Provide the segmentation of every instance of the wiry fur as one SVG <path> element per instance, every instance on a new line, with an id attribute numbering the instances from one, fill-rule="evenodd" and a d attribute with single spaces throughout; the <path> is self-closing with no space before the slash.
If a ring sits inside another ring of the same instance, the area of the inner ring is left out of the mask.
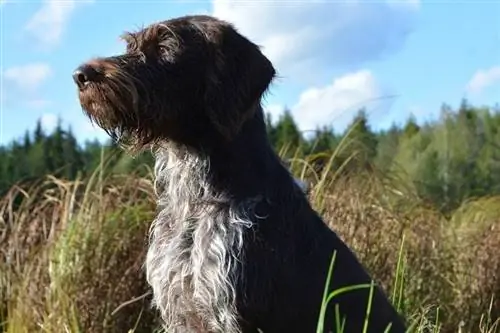
<path id="1" fill-rule="evenodd" d="M 214 192 L 207 179 L 210 163 L 209 157 L 188 152 L 186 148 L 180 147 L 171 144 L 169 148 L 160 148 L 155 154 L 155 187 L 158 193 L 158 204 L 160 211 L 152 225 L 150 245 L 146 260 L 147 278 L 153 290 L 155 304 L 160 310 L 168 332 L 209 332 L 239 332 L 238 318 L 235 301 L 236 297 L 235 288 L 239 262 L 242 258 L 243 234 L 244 229 L 253 226 L 247 215 L 253 213 L 254 205 L 259 198 L 250 198 L 244 202 L 234 202 L 226 194 Z"/>
<path id="2" fill-rule="evenodd" d="M 274 67 L 257 46 L 240 34 L 229 23 L 207 16 L 188 16 L 153 24 L 137 32 L 126 34 L 127 50 L 123 55 L 95 59 L 80 67 L 74 74 L 82 107 L 90 118 L 112 135 L 136 151 L 152 146 L 156 158 L 155 173 L 159 212 L 152 225 L 150 243 L 146 264 L 147 278 L 153 289 L 153 298 L 169 333 L 256 333 L 259 328 L 266 333 L 296 332 L 307 333 L 315 331 L 332 253 L 337 252 L 330 290 L 371 283 L 371 278 L 344 242 L 328 228 L 309 203 L 303 191 L 271 147 L 267 134 L 260 100 L 275 76 Z M 344 333 L 385 333 L 388 325 L 392 325 L 391 333 L 404 333 L 403 322 L 380 288 L 376 287 L 372 296 L 367 289 L 339 295 L 330 302 L 325 315 L 325 332 L 335 331 L 335 316 L 338 312 L 345 318 Z M 372 311 L 367 319 L 366 308 L 369 297 L 373 300 Z"/>

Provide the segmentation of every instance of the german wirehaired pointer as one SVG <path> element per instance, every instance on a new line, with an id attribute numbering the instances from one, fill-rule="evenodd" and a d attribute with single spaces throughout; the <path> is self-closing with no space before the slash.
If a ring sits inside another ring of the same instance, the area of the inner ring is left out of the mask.
<path id="1" fill-rule="evenodd" d="M 265 333 L 316 332 L 327 274 L 334 251 L 336 256 L 330 291 L 351 285 L 370 284 L 371 278 L 352 252 L 335 233 L 331 231 L 310 205 L 306 196 L 272 148 L 267 138 L 261 100 L 276 73 L 273 66 L 256 45 L 238 33 L 230 24 L 209 16 L 187 16 L 153 24 L 139 31 L 122 35 L 127 45 L 124 55 L 93 59 L 79 67 L 73 74 L 82 107 L 91 120 L 101 127 L 127 150 L 135 152 L 150 148 L 155 156 L 155 188 L 157 192 L 159 212 L 152 225 L 146 264 L 147 279 L 152 288 L 154 301 L 168 332 L 255 333 L 259 329 Z M 324 332 L 335 332 L 338 322 L 346 333 L 361 333 L 366 320 L 367 333 L 405 332 L 404 322 L 379 287 L 374 287 L 370 314 L 366 315 L 370 288 L 358 289 L 332 298 L 326 314 Z"/>

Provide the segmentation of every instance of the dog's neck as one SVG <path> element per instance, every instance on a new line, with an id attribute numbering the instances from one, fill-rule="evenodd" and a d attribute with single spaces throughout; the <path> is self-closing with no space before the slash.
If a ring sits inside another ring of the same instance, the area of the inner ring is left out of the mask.
<path id="1" fill-rule="evenodd" d="M 278 196 L 289 196 L 297 187 L 268 142 L 261 109 L 246 123 L 237 137 L 230 144 L 199 149 L 177 142 L 169 142 L 155 151 L 155 186 L 158 196 L 158 214 L 152 225 L 151 240 L 146 262 L 148 280 L 154 291 L 155 302 L 171 332 L 185 332 L 187 327 L 193 327 L 192 318 L 198 318 L 205 326 L 201 331 L 226 332 L 239 332 L 236 305 L 236 286 L 244 277 L 239 275 L 238 266 L 243 254 L 245 230 L 252 227 L 265 213 L 266 205 Z M 185 326 L 176 331 L 176 324 Z"/>
<path id="2" fill-rule="evenodd" d="M 244 126 L 239 137 L 230 144 L 216 149 L 200 150 L 178 143 L 170 142 L 155 151 L 155 186 L 158 196 L 159 213 L 152 225 L 151 240 L 146 262 L 148 280 L 153 289 L 156 303 L 168 328 L 173 332 L 185 332 L 175 328 L 177 324 L 186 327 L 194 327 L 193 317 L 204 323 L 202 331 L 227 332 L 239 332 L 235 289 L 240 278 L 237 266 L 242 255 L 244 231 L 251 227 L 255 220 L 257 205 L 267 198 L 266 189 L 266 177 L 270 177 L 279 163 L 266 140 L 264 123 L 257 117 Z M 262 154 L 272 154 L 271 158 Z"/>
<path id="3" fill-rule="evenodd" d="M 168 160 L 172 163 L 182 163 L 184 173 L 190 174 L 190 178 L 197 178 L 199 174 L 203 174 L 206 185 L 214 191 L 227 193 L 237 199 L 242 199 L 260 194 L 265 191 L 265 187 L 271 184 L 278 174 L 282 174 L 286 170 L 272 148 L 268 140 L 261 106 L 257 105 L 253 117 L 244 124 L 240 132 L 232 141 L 220 143 L 216 146 L 203 146 L 195 147 L 178 142 L 169 142 L 157 150 L 156 155 L 157 167 L 161 167 Z M 175 181 L 176 187 L 180 182 Z"/>

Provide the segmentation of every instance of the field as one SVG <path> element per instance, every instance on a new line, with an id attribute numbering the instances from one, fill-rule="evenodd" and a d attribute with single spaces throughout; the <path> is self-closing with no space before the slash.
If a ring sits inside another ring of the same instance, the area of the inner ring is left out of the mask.
<path id="1" fill-rule="evenodd" d="M 159 326 L 149 304 L 150 299 L 142 268 L 149 224 L 155 209 L 150 170 L 141 165 L 135 176 L 109 172 L 104 161 L 91 176 L 73 181 L 62 180 L 51 176 L 29 184 L 12 187 L 0 201 L 0 244 L 2 251 L 0 258 L 0 331 L 12 333 L 33 332 L 152 332 Z M 298 161 L 290 167 L 298 177 L 304 177 L 311 183 L 310 200 L 327 222 L 354 250 L 376 279 L 380 282 L 396 305 L 412 323 L 411 332 L 497 332 L 500 309 L 500 258 L 497 254 L 500 246 L 500 197 L 490 196 L 464 202 L 457 210 L 445 216 L 424 202 L 408 187 L 396 178 L 374 172 L 340 175 L 332 171 L 317 175 Z"/>

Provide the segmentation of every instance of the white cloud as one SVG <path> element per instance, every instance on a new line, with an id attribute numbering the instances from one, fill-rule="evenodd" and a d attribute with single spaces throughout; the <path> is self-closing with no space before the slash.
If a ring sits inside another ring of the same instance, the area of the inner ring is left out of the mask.
<path id="1" fill-rule="evenodd" d="M 40 8 L 31 18 L 25 26 L 25 30 L 40 42 L 46 49 L 57 45 L 62 37 L 65 27 L 71 15 L 74 11 L 77 5 L 90 2 L 92 1 L 84 0 L 79 1 L 71 0 L 62 1 L 58 0 L 45 0 Z"/>
<path id="2" fill-rule="evenodd" d="M 52 69 L 48 64 L 42 63 L 31 63 L 23 65 L 11 67 L 4 70 L 1 74 L 3 78 L 2 93 L 2 106 L 5 108 L 10 108 L 18 106 L 26 107 L 30 109 L 42 109 L 48 106 L 51 102 L 41 95 L 39 89 L 52 74 Z"/>
<path id="3" fill-rule="evenodd" d="M 97 139 L 101 142 L 107 142 L 109 139 L 109 135 L 102 129 L 96 125 L 90 122 L 88 118 L 84 116 L 79 112 L 78 120 L 75 120 L 73 123 L 79 125 L 74 128 L 75 130 L 75 134 L 79 139 L 84 140 L 90 139 L 91 140 Z"/>
<path id="4" fill-rule="evenodd" d="M 43 114 L 40 119 L 42 127 L 47 131 L 49 132 L 53 131 L 57 124 L 58 120 L 58 116 L 54 114 L 50 113 L 45 113 L 47 114 Z"/>
<path id="5" fill-rule="evenodd" d="M 419 2 L 414 0 L 393 2 L 362 3 L 358 1 L 340 2 L 312 1 L 308 2 L 258 1 L 244 3 L 224 0 L 212 0 L 212 14 L 235 24 L 239 31 L 263 47 L 263 51 L 275 64 L 281 74 L 290 75 L 293 70 L 304 62 L 307 62 L 307 67 L 327 64 L 343 68 L 351 66 L 355 67 L 364 63 L 381 57 L 400 48 L 413 27 L 415 18 L 419 7 Z"/>
<path id="6" fill-rule="evenodd" d="M 352 121 L 353 117 L 362 107 L 366 107 L 369 116 L 373 117 L 374 108 L 367 108 L 375 100 L 384 97 L 384 90 L 369 70 L 361 70 L 335 79 L 328 86 L 310 88 L 301 93 L 298 102 L 291 109 L 293 115 L 300 129 L 304 131 L 313 130 L 319 126 L 331 125 L 337 130 L 344 130 L 348 124 Z"/>
<path id="7" fill-rule="evenodd" d="M 95 134 L 99 133 L 104 132 L 103 130 L 88 119 L 86 117 L 81 123 L 81 127 L 84 132 L 90 134 Z"/>
<path id="8" fill-rule="evenodd" d="M 271 121 L 274 123 L 278 120 L 280 115 L 282 114 L 284 110 L 284 106 L 279 104 L 272 104 L 264 106 L 264 112 L 270 114 L 271 118 Z"/>
<path id="9" fill-rule="evenodd" d="M 13 67 L 6 69 L 3 74 L 6 81 L 9 81 L 16 85 L 20 89 L 26 91 L 34 91 L 53 73 L 49 65 L 44 63 L 32 63 L 30 64 Z"/>
<path id="10" fill-rule="evenodd" d="M 500 66 L 495 66 L 488 69 L 481 69 L 476 72 L 468 83 L 466 87 L 467 92 L 473 94 L 478 94 L 493 84 L 500 83 Z"/>

